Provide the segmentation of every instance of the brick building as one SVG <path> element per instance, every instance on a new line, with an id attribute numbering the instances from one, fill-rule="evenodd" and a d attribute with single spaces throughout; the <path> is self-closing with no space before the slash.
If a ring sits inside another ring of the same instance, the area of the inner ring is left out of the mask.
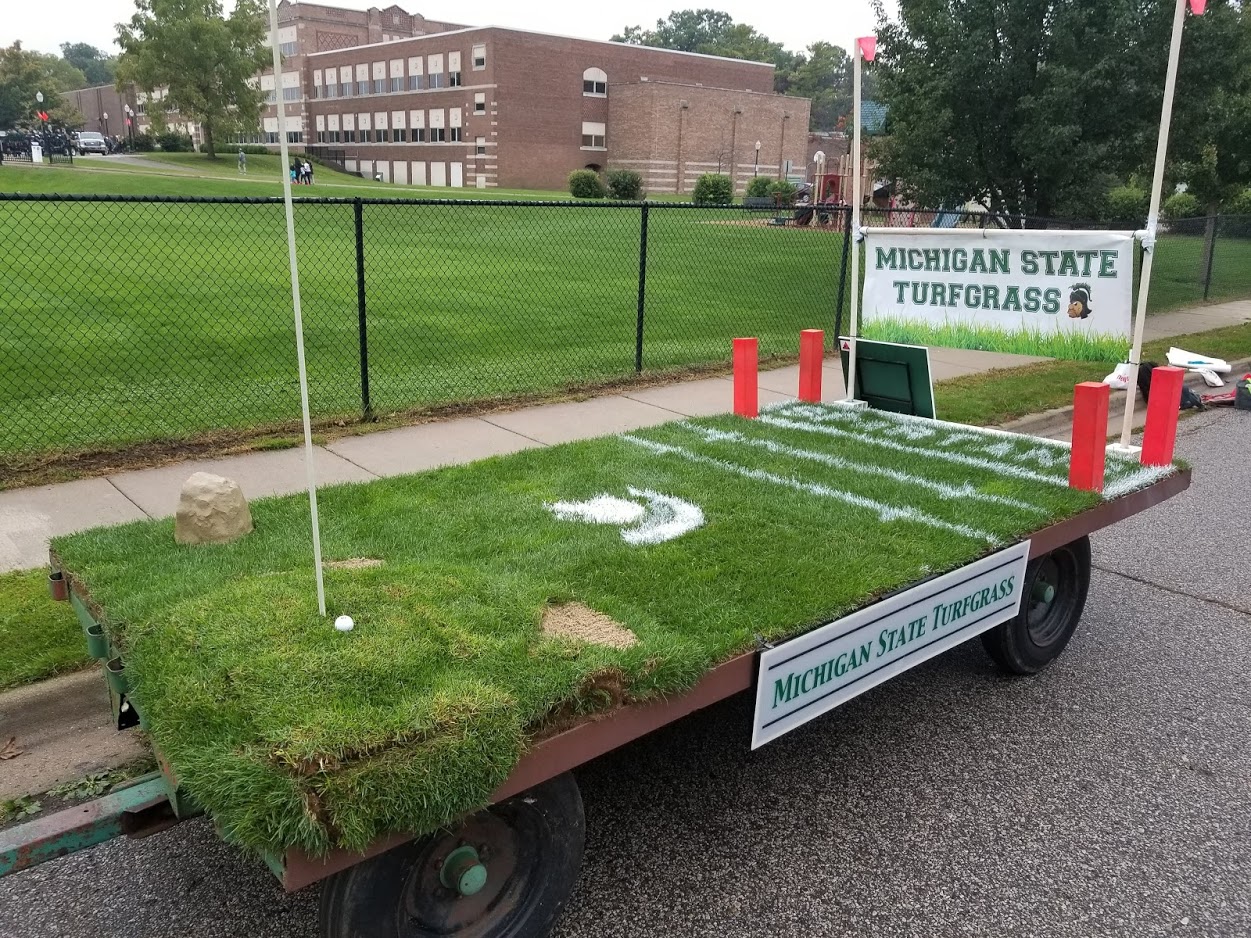
<path id="1" fill-rule="evenodd" d="M 772 94 L 773 66 L 768 64 L 492 27 L 445 31 L 425 36 L 304 55 L 303 83 L 312 93 L 304 123 L 305 141 L 343 150 L 347 169 L 397 182 L 435 186 L 563 189 L 571 169 L 636 168 L 650 191 L 688 192 L 699 174 L 711 171 L 733 172 L 740 191 L 754 172 L 780 177 L 790 161 L 796 173 L 805 173 L 809 100 Z"/>

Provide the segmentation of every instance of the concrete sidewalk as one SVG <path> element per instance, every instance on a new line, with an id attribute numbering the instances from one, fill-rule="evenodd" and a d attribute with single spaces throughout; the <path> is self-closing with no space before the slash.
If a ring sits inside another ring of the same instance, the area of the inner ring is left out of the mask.
<path id="1" fill-rule="evenodd" d="M 676 383 L 572 402 L 550 404 L 346 437 L 316 448 L 316 469 L 320 484 L 370 480 L 580 439 L 643 428 L 683 417 L 723 413 L 732 410 L 732 378 L 725 376 Z M 45 565 L 49 538 L 94 526 L 173 515 L 182 483 L 193 471 L 206 470 L 236 479 L 249 499 L 300 491 L 305 487 L 302 448 L 193 461 L 58 484 L 0 492 L 0 572 Z M 1251 321 L 1251 301 L 1240 301 L 1151 317 L 1145 325 L 1147 339 L 1187 334 Z M 929 352 L 935 382 L 994 369 L 1013 368 L 1045 359 L 1018 355 L 936 348 Z M 798 390 L 798 365 L 760 372 L 760 404 L 793 399 Z M 841 366 L 833 357 L 824 366 L 823 398 L 834 401 L 844 396 Z"/>

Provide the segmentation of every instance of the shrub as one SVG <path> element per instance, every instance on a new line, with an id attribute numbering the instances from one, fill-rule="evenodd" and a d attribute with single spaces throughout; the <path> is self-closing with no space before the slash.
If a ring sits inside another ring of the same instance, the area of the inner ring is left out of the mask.
<path id="1" fill-rule="evenodd" d="M 266 147 L 262 145 L 252 144 L 246 144 L 242 145 L 236 144 L 232 144 L 228 146 L 230 152 L 236 153 L 241 149 L 245 154 L 264 155 L 268 155 L 271 151 Z"/>
<path id="2" fill-rule="evenodd" d="M 1234 197 L 1228 201 L 1222 209 L 1223 214 L 1230 215 L 1251 216 L 1251 189 L 1244 189 Z"/>
<path id="3" fill-rule="evenodd" d="M 571 172 L 568 178 L 571 193 L 575 198 L 594 199 L 605 198 L 606 190 L 602 181 L 597 173 L 588 169 L 582 169 Z"/>
<path id="4" fill-rule="evenodd" d="M 792 204 L 798 190 L 796 186 L 787 180 L 775 180 L 770 187 L 770 194 L 782 204 Z"/>
<path id="5" fill-rule="evenodd" d="M 1161 213 L 1164 218 L 1170 220 L 1196 217 L 1204 213 L 1198 199 L 1191 192 L 1177 192 L 1167 198 L 1161 207 Z"/>
<path id="6" fill-rule="evenodd" d="M 624 169 L 617 169 L 609 172 L 607 178 L 607 188 L 614 199 L 623 200 L 640 200 L 643 195 L 641 175 L 636 171 Z"/>
<path id="7" fill-rule="evenodd" d="M 719 205 L 733 203 L 733 185 L 729 176 L 719 174 L 705 173 L 699 177 L 693 191 L 693 200 L 695 204 L 706 205 Z"/>
<path id="8" fill-rule="evenodd" d="M 1149 206 L 1149 195 L 1145 190 L 1131 185 L 1115 187 L 1105 195 L 1105 213 L 1104 221 L 1113 222 L 1131 222 L 1136 227 L 1144 223 Z"/>
<path id="9" fill-rule="evenodd" d="M 763 176 L 754 176 L 748 184 L 745 191 L 746 197 L 755 198 L 770 197 L 774 180 Z"/>
<path id="10" fill-rule="evenodd" d="M 155 150 L 155 141 L 151 134 L 146 132 L 135 134 L 133 140 L 133 150 L 140 152 L 149 152 Z"/>
<path id="11" fill-rule="evenodd" d="M 163 152 L 188 152 L 194 149 L 190 135 L 171 132 L 160 133 L 156 138 L 156 143 Z"/>

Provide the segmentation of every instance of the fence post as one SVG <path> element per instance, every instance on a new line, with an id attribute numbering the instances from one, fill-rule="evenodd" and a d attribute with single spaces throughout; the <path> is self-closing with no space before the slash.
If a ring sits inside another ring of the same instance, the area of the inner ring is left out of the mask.
<path id="1" fill-rule="evenodd" d="M 636 373 L 641 372 L 643 367 L 644 327 L 646 272 L 649 209 L 648 203 L 644 200 L 641 210 L 640 236 L 639 271 L 637 298 L 637 312 L 636 335 L 635 364 Z"/>
<path id="2" fill-rule="evenodd" d="M 363 200 L 358 196 L 353 201 L 356 255 L 356 267 L 360 363 L 362 408 L 362 417 L 367 420 L 372 417 L 369 380 L 365 270 L 363 230 Z"/>
<path id="3" fill-rule="evenodd" d="M 840 208 L 844 216 L 844 236 L 841 256 L 839 282 L 836 307 L 836 318 L 834 336 L 835 343 L 842 332 L 842 313 L 846 287 L 847 267 L 850 249 L 852 213 L 850 207 Z"/>
<path id="4" fill-rule="evenodd" d="M 1209 214 L 1205 226 L 1205 237 L 1204 241 L 1205 251 L 1205 266 L 1203 288 L 1203 297 L 1205 301 L 1209 298 L 1209 294 L 1212 274 L 1216 239 L 1218 234 L 1219 216 Z"/>

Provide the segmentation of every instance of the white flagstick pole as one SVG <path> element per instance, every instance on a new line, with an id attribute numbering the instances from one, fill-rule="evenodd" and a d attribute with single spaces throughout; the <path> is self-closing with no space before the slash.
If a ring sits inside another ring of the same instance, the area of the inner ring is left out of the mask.
<path id="1" fill-rule="evenodd" d="M 1135 318 L 1126 401 L 1120 443 L 1120 448 L 1128 448 L 1130 444 L 1146 311 L 1154 251 L 1154 241 L 1156 233 L 1170 129 L 1172 109 L 1187 0 L 1177 0 L 1164 90 L 1160 128 L 1157 144 L 1154 172 L 1146 230 L 1148 239 L 1144 250 Z"/>
<path id="2" fill-rule="evenodd" d="M 852 222 L 850 234 L 853 240 L 850 253 L 851 269 L 851 296 L 849 342 L 849 363 L 847 375 L 846 400 L 855 400 L 855 386 L 859 304 L 860 300 L 859 281 L 859 245 L 858 238 L 861 221 L 860 209 L 862 197 L 861 162 L 861 67 L 862 52 L 858 38 L 853 45 L 854 66 L 853 71 L 853 138 L 852 157 L 853 189 Z"/>
<path id="3" fill-rule="evenodd" d="M 305 449 L 306 477 L 309 497 L 316 584 L 319 613 L 323 618 L 326 614 L 325 594 L 322 565 L 316 484 L 303 330 L 290 175 L 288 171 L 289 159 L 286 130 L 285 107 L 281 90 L 282 73 L 277 12 L 277 0 L 269 0 L 269 14 L 274 75 L 278 115 L 278 128 L 286 226 L 295 326 Z"/>

